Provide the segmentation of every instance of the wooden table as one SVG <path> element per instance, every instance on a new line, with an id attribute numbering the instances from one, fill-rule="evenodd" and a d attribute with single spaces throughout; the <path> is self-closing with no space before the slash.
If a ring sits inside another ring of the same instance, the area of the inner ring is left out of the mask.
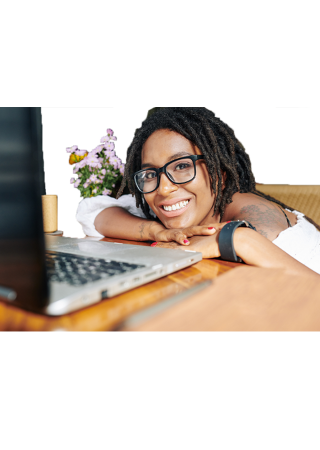
<path id="1" fill-rule="evenodd" d="M 192 266 L 155 281 L 112 298 L 103 300 L 97 304 L 60 317 L 50 317 L 26 311 L 0 301 L 0 330 L 25 331 L 60 330 L 89 331 L 112 330 L 127 317 L 131 314 L 144 308 L 162 301 L 204 281 L 213 279 L 236 267 L 242 265 L 218 260 L 204 260 Z M 147 243 L 119 240 L 105 238 L 101 241 L 118 242 L 140 245 L 151 245 Z"/>

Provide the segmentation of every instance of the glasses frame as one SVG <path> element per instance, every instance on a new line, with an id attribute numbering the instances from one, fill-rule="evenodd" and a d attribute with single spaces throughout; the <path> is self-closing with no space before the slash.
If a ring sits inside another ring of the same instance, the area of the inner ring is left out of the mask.
<path id="1" fill-rule="evenodd" d="M 160 175 L 161 173 L 165 173 L 170 182 L 177 185 L 189 183 L 191 181 L 195 179 L 196 175 L 196 164 L 195 164 L 197 160 L 204 159 L 204 155 L 188 155 L 190 156 L 186 156 L 178 158 L 174 160 L 170 161 L 160 168 L 154 168 L 152 167 L 143 169 L 134 173 L 133 177 L 137 188 L 142 194 L 148 194 L 153 192 L 158 189 L 158 188 L 160 184 Z M 185 160 L 186 159 L 191 159 L 193 163 L 194 167 L 194 176 L 190 180 L 183 182 L 178 183 L 172 180 L 169 173 L 168 173 L 166 168 L 171 164 L 177 161 L 181 160 Z M 136 177 L 139 173 L 147 171 L 145 170 L 154 170 L 157 174 L 157 184 L 156 188 L 150 191 L 146 192 L 145 192 L 140 189 L 136 180 Z"/>

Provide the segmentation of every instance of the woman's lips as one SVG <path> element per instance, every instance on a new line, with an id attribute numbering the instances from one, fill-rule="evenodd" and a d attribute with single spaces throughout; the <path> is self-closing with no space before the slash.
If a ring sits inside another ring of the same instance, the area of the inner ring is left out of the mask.
<path id="1" fill-rule="evenodd" d="M 180 215 L 184 213 L 188 208 L 191 202 L 191 199 L 189 199 L 188 204 L 184 207 L 180 209 L 169 211 L 164 210 L 162 206 L 160 206 L 161 213 L 165 216 L 171 218 L 171 217 L 175 217 Z"/>

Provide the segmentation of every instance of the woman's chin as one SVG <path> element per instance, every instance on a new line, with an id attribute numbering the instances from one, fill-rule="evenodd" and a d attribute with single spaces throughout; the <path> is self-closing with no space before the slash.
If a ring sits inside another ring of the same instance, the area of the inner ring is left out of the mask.
<path id="1" fill-rule="evenodd" d="M 161 220 L 164 226 L 168 229 L 176 229 L 186 228 L 192 225 L 189 220 L 183 219 L 179 217 L 175 218 L 167 219 L 169 218 L 163 218 L 163 220 Z"/>

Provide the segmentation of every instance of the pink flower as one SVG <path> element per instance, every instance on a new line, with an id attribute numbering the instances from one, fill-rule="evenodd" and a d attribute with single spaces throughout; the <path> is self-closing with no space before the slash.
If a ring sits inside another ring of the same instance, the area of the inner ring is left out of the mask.
<path id="1" fill-rule="evenodd" d="M 112 136 L 113 136 L 114 132 L 112 129 L 107 129 L 107 135 Z"/>
<path id="2" fill-rule="evenodd" d="M 84 168 L 87 164 L 87 158 L 89 157 L 86 157 L 78 163 L 77 164 L 78 168 L 81 169 L 79 168 Z"/>
<path id="3" fill-rule="evenodd" d="M 95 154 L 99 153 L 104 149 L 104 145 L 102 144 L 100 145 L 99 145 L 90 152 L 90 154 Z"/>
<path id="4" fill-rule="evenodd" d="M 113 156 L 115 156 L 115 152 L 112 150 L 107 150 L 104 152 L 107 158 L 109 158 Z"/>
<path id="5" fill-rule="evenodd" d="M 79 164 L 77 162 L 74 166 L 73 171 L 74 175 L 75 174 L 78 172 L 79 168 Z"/>
<path id="6" fill-rule="evenodd" d="M 105 188 L 103 192 L 101 193 L 106 196 L 111 194 L 113 192 L 110 190 Z"/>
<path id="7" fill-rule="evenodd" d="M 101 173 L 104 177 L 106 174 L 106 169 L 104 168 L 101 170 Z"/>
<path id="8" fill-rule="evenodd" d="M 74 186 L 76 189 L 79 185 L 81 181 L 79 178 L 74 184 Z"/>
<path id="9" fill-rule="evenodd" d="M 114 150 L 115 146 L 114 142 L 109 142 L 105 144 L 104 148 L 107 150 L 112 150 L 110 151 Z"/>
<path id="10" fill-rule="evenodd" d="M 100 163 L 98 158 L 96 156 L 92 155 L 88 155 L 85 159 L 86 161 L 86 165 L 87 165 L 94 168 L 98 168 L 100 169 L 102 167 Z"/>
<path id="11" fill-rule="evenodd" d="M 92 192 L 93 194 L 97 193 L 97 188 L 95 188 Z"/>
<path id="12" fill-rule="evenodd" d="M 113 136 L 111 136 L 110 139 L 116 141 L 117 141 L 117 137 Z"/>
<path id="13" fill-rule="evenodd" d="M 119 162 L 119 158 L 115 156 L 113 156 L 109 158 L 109 163 L 114 166 L 115 170 L 116 168 L 117 170 L 120 165 Z"/>
<path id="14" fill-rule="evenodd" d="M 90 185 L 88 183 L 84 183 L 83 187 L 84 185 L 84 188 L 86 188 Z"/>
<path id="15" fill-rule="evenodd" d="M 100 141 L 101 143 L 108 142 L 110 141 L 110 137 L 108 135 L 103 137 L 102 137 Z"/>
<path id="16" fill-rule="evenodd" d="M 80 156 L 84 156 L 87 152 L 86 150 L 81 150 L 77 149 L 75 152 L 76 155 Z"/>
<path id="17" fill-rule="evenodd" d="M 71 178 L 70 180 L 70 184 L 76 183 L 74 182 L 76 181 L 75 178 Z"/>
<path id="18" fill-rule="evenodd" d="M 123 176 L 124 174 L 125 168 L 124 164 L 121 164 L 120 167 L 120 172 Z"/>
<path id="19" fill-rule="evenodd" d="M 97 176 L 98 175 L 92 174 L 90 177 L 90 181 L 94 183 L 96 183 L 98 179 Z"/>
<path id="20" fill-rule="evenodd" d="M 76 146 L 75 144 L 74 146 L 66 148 L 66 152 L 69 153 L 74 153 L 78 148 L 77 144 Z"/>

